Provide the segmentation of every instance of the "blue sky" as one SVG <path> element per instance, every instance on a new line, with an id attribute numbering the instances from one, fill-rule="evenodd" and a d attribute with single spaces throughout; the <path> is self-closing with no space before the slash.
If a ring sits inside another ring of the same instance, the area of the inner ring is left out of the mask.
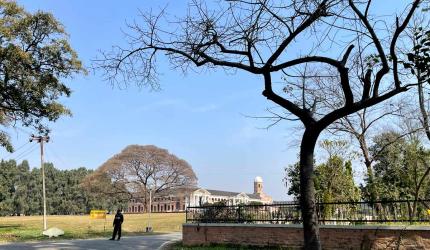
<path id="1" fill-rule="evenodd" d="M 52 126 L 51 142 L 46 145 L 46 160 L 52 162 L 60 169 L 70 169 L 82 166 L 93 169 L 98 167 L 111 156 L 119 152 L 129 144 L 152 144 L 166 149 L 189 162 L 199 178 L 199 185 L 207 188 L 234 191 L 252 192 L 254 176 L 263 176 L 265 183 L 265 191 L 277 200 L 287 200 L 286 189 L 282 181 L 284 174 L 284 167 L 297 161 L 299 134 L 295 124 L 285 122 L 268 130 L 264 129 L 269 123 L 265 120 L 248 117 L 267 115 L 264 109 L 275 106 L 261 95 L 263 87 L 262 79 L 245 73 L 227 74 L 222 70 L 197 74 L 192 72 L 184 76 L 179 72 L 172 70 L 165 61 L 161 60 L 159 64 L 162 74 L 160 78 L 162 90 L 157 92 L 138 88 L 132 85 L 128 88 L 121 90 L 112 86 L 96 74 L 91 73 L 86 76 L 80 76 L 67 81 L 73 92 L 71 97 L 62 102 L 73 111 L 73 117 L 64 117 Z M 168 5 L 168 12 L 180 15 L 185 11 L 187 0 L 171 1 L 163 0 L 151 1 L 134 0 L 122 1 L 82 0 L 65 1 L 51 0 L 17 0 L 29 11 L 41 10 L 51 12 L 65 27 L 70 37 L 70 42 L 86 66 L 97 56 L 99 50 L 109 50 L 112 45 L 122 45 L 124 37 L 121 30 L 125 28 L 126 21 L 133 21 L 138 15 L 138 9 L 144 10 L 155 9 Z M 11 155 L 0 149 L 0 156 L 7 159 L 12 158 L 29 159 L 31 166 L 39 166 L 39 152 L 36 144 L 27 144 L 30 131 L 26 129 L 27 133 L 21 130 L 12 131 L 11 136 L 16 147 L 26 144 L 22 149 Z M 383 1 L 377 1 L 375 8 L 378 14 L 383 14 Z M 394 4 L 390 7 L 397 8 L 399 4 Z"/>
<path id="2" fill-rule="evenodd" d="M 62 101 L 73 111 L 73 117 L 64 117 L 52 126 L 51 142 L 46 145 L 46 160 L 54 163 L 57 168 L 68 169 L 82 166 L 95 169 L 110 157 L 130 144 L 152 144 L 166 149 L 189 162 L 198 176 L 200 186 L 213 189 L 252 192 L 254 176 L 261 175 L 265 182 L 265 191 L 277 200 L 287 200 L 285 185 L 281 182 L 284 174 L 283 168 L 297 159 L 297 151 L 295 147 L 290 147 L 293 130 L 289 129 L 290 125 L 286 123 L 268 130 L 260 129 L 268 124 L 265 120 L 246 117 L 251 116 L 265 115 L 265 108 L 274 106 L 261 95 L 262 87 L 261 79 L 244 73 L 228 74 L 221 70 L 199 74 L 191 73 L 185 76 L 178 72 L 171 70 L 165 62 L 161 61 L 161 91 L 156 92 L 131 86 L 123 91 L 113 87 L 99 76 L 92 73 L 68 81 L 73 93 L 71 97 Z M 42 10 L 52 12 L 64 25 L 70 37 L 70 42 L 86 66 L 97 56 L 99 50 L 106 50 L 115 44 L 121 44 L 124 40 L 120 29 L 125 27 L 126 20 L 131 21 L 138 15 L 138 8 L 143 10 L 160 6 L 165 6 L 168 1 L 127 1 L 126 5 L 117 1 L 87 1 L 81 0 L 67 1 L 49 0 L 37 1 L 23 0 L 17 2 L 29 11 Z M 29 160 L 32 166 L 39 166 L 39 150 L 34 146 L 31 152 L 31 144 L 27 144 L 21 150 L 10 156 L 3 151 L 0 152 L 6 159 L 20 156 Z M 29 135 L 19 129 L 11 133 L 15 147 L 19 147 L 27 142 Z M 179 14 L 186 6 L 186 1 L 170 1 L 168 9 Z"/>

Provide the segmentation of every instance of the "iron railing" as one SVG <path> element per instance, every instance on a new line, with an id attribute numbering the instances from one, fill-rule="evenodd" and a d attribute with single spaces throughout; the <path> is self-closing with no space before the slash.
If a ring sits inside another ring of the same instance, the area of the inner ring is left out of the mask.
<path id="1" fill-rule="evenodd" d="M 390 201 L 364 202 L 342 202 L 316 203 L 318 219 L 320 224 L 358 224 L 375 223 L 398 222 L 429 222 L 430 216 L 430 200 L 394 200 Z M 188 207 L 186 210 L 186 219 L 187 223 L 260 223 L 283 224 L 297 224 L 302 222 L 301 212 L 299 203 L 292 202 L 288 203 L 257 205 L 208 205 L 196 207 Z"/>

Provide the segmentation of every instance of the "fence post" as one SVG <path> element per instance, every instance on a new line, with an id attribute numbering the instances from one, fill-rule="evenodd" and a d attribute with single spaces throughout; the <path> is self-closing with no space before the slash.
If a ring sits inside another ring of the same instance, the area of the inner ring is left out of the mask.
<path id="1" fill-rule="evenodd" d="M 238 221 L 240 224 L 241 220 L 241 207 L 239 204 L 238 209 Z"/>
<path id="2" fill-rule="evenodd" d="M 188 223 L 188 206 L 185 211 L 186 215 L 186 223 Z"/>

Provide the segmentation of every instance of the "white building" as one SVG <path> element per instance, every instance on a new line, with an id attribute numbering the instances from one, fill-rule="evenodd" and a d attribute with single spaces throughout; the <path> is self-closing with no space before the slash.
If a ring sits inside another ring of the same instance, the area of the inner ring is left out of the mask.
<path id="1" fill-rule="evenodd" d="M 170 191 L 166 194 L 159 194 L 153 197 L 151 211 L 154 212 L 181 212 L 185 211 L 186 207 L 199 206 L 206 204 L 212 204 L 218 202 L 223 202 L 228 205 L 247 204 L 251 202 L 259 202 L 265 204 L 270 204 L 273 202 L 272 197 L 263 193 L 263 181 L 261 177 L 257 176 L 254 180 L 254 191 L 252 194 L 243 192 L 236 192 L 224 191 L 200 188 L 192 188 L 194 189 L 183 188 Z M 127 213 L 144 213 L 149 209 L 141 199 L 135 198 L 131 198 L 128 204 Z"/>
<path id="2" fill-rule="evenodd" d="M 187 206 L 200 206 L 204 204 L 212 204 L 218 202 L 223 202 L 228 205 L 247 204 L 251 202 L 259 202 L 265 204 L 269 204 L 273 201 L 271 196 L 266 195 L 263 191 L 263 181 L 261 177 L 257 176 L 254 180 L 254 191 L 251 195 L 250 193 L 224 191 L 208 189 L 200 188 L 191 191 L 190 194 L 185 197 L 185 202 Z"/>

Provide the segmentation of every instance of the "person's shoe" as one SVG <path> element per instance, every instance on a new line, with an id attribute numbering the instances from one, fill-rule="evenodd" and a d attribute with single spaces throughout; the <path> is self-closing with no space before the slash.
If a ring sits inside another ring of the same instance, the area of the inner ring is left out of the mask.
<path id="1" fill-rule="evenodd" d="M 117 241 L 120 241 L 120 238 L 118 238 Z"/>

